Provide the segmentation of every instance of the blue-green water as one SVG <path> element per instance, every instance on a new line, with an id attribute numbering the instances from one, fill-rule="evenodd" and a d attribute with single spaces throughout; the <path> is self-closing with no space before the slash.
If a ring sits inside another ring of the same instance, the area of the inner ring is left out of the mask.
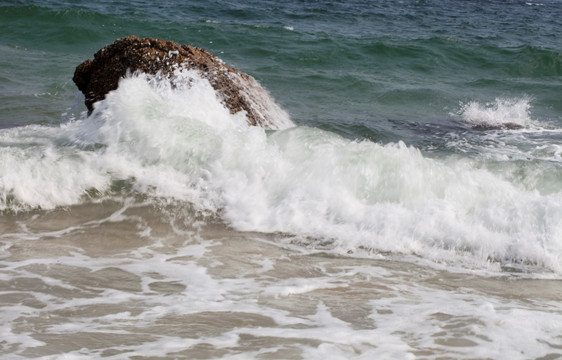
<path id="1" fill-rule="evenodd" d="M 53 118 L 73 102 L 74 85 L 69 81 L 76 65 L 117 38 L 129 35 L 159 37 L 206 48 L 234 66 L 256 77 L 300 124 L 311 124 L 339 129 L 342 122 L 358 129 L 342 131 L 353 136 L 377 136 L 381 132 L 394 140 L 401 134 L 393 134 L 385 120 L 401 120 L 413 123 L 442 123 L 452 118 L 449 113 L 459 111 L 459 102 L 477 101 L 483 103 L 492 102 L 498 97 L 513 98 L 530 97 L 533 117 L 555 127 L 560 125 L 562 108 L 560 81 L 562 67 L 560 30 L 561 6 L 559 1 L 536 3 L 525 1 L 408 1 L 286 2 L 203 3 L 193 2 L 119 2 L 3 1 L 1 10 L 2 54 L 2 95 L 12 101 L 4 101 L 2 122 L 26 124 Z M 35 105 L 44 112 L 24 111 Z"/>
<path id="2" fill-rule="evenodd" d="M 562 356 L 562 56 L 562 2 L 558 0 L 424 1 L 113 1 L 0 1 L 0 357 L 11 359 L 171 358 L 352 359 L 405 358 L 556 359 Z M 71 80 L 76 66 L 113 41 L 128 35 L 160 38 L 205 48 L 236 68 L 255 77 L 296 124 L 291 128 L 272 132 L 246 126 L 243 114 L 231 115 L 222 107 L 205 81 L 186 73 L 190 87 L 173 89 L 139 75 L 128 78 L 88 118 L 82 96 Z"/>

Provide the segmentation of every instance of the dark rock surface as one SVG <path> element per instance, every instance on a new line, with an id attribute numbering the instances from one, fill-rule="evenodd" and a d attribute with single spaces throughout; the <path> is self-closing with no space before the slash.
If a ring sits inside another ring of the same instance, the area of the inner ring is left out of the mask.
<path id="1" fill-rule="evenodd" d="M 195 69 L 208 80 L 225 106 L 233 113 L 243 110 L 246 111 L 249 124 L 271 129 L 289 128 L 292 124 L 286 113 L 276 105 L 267 92 L 252 77 L 229 66 L 206 50 L 187 45 L 181 45 L 174 42 L 150 38 L 139 38 L 135 36 L 129 36 L 117 40 L 113 43 L 99 50 L 94 56 L 94 60 L 88 59 L 77 67 L 74 74 L 73 80 L 79 89 L 85 96 L 85 104 L 91 114 L 93 110 L 93 104 L 104 99 L 106 94 L 111 91 L 117 89 L 119 81 L 129 72 L 139 71 L 148 74 L 158 74 L 170 78 L 174 71 L 180 66 L 188 70 Z"/>
<path id="2" fill-rule="evenodd" d="M 499 124 L 498 125 L 494 124 L 495 125 L 484 123 L 472 126 L 472 129 L 477 130 L 483 131 L 496 130 L 516 130 L 524 128 L 522 127 L 524 126 L 515 123 L 509 122 L 505 123 Z"/>

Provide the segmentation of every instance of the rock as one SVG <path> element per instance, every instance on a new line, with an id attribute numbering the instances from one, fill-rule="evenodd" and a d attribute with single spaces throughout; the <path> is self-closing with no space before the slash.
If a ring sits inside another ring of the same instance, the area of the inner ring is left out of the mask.
<path id="1" fill-rule="evenodd" d="M 96 102 L 104 99 L 106 94 L 111 91 L 117 89 L 120 79 L 130 72 L 138 71 L 149 74 L 159 74 L 170 79 L 174 71 L 179 66 L 189 69 L 195 69 L 208 80 L 225 106 L 233 113 L 241 111 L 246 111 L 249 124 L 270 129 L 279 129 L 294 126 L 288 116 L 273 100 L 254 78 L 229 66 L 209 52 L 203 49 L 164 40 L 149 38 L 139 38 L 135 36 L 129 36 L 117 40 L 113 43 L 103 48 L 96 53 L 93 60 L 89 59 L 76 67 L 73 80 L 85 97 L 85 104 L 91 114 Z"/>
<path id="2" fill-rule="evenodd" d="M 516 130 L 521 129 L 524 127 L 523 126 L 516 123 L 510 122 L 506 122 L 508 123 L 496 124 L 491 124 L 483 123 L 472 126 L 473 131 L 474 130 L 484 131 L 495 130 Z"/>

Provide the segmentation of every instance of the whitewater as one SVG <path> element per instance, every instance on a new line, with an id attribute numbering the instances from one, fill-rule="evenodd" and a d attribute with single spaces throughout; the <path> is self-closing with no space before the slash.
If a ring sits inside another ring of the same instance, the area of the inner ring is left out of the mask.
<path id="1" fill-rule="evenodd" d="M 540 189 L 527 189 L 473 162 L 447 158 L 438 160 L 424 157 L 419 150 L 401 142 L 382 145 L 366 141 L 352 141 L 329 132 L 302 126 L 267 133 L 263 128 L 248 126 L 243 112 L 231 115 L 216 97 L 211 85 L 195 72 L 177 71 L 176 88 L 156 77 L 138 74 L 123 80 L 119 88 L 98 105 L 91 117 L 68 122 L 58 127 L 31 126 L 4 132 L 0 189 L 1 209 L 15 211 L 37 208 L 47 209 L 78 204 L 111 195 L 115 182 L 125 182 L 130 190 L 155 199 L 169 199 L 193 204 L 195 212 L 215 214 L 235 230 L 293 234 L 312 247 L 316 242 L 339 254 L 362 252 L 414 254 L 432 260 L 479 266 L 500 266 L 535 265 L 557 273 L 561 273 L 562 197 L 561 193 L 541 194 Z M 475 111 L 489 113 L 469 103 L 462 113 L 470 119 Z M 516 112 L 519 105 L 503 105 Z M 23 151 L 21 144 L 34 144 Z M 487 114 L 494 121 L 502 121 L 496 116 Z M 501 109 L 490 110 L 504 114 Z"/>
<path id="2" fill-rule="evenodd" d="M 176 88 L 152 76 L 137 74 L 122 80 L 118 89 L 97 105 L 93 113 L 57 126 L 34 125 L 3 130 L 0 181 L 3 217 L 2 258 L 4 348 L 16 358 L 59 358 L 58 352 L 65 352 L 65 358 L 103 358 L 180 356 L 200 358 L 207 352 L 223 358 L 350 358 L 438 356 L 512 358 L 522 354 L 533 356 L 548 353 L 562 331 L 559 301 L 560 288 L 542 284 L 561 277 L 562 193 L 531 189 L 474 161 L 456 157 L 430 158 L 402 142 L 385 144 L 352 140 L 313 127 L 297 126 L 272 132 L 248 125 L 243 112 L 233 115 L 220 103 L 208 81 L 189 71 L 177 71 Z M 531 281 L 538 288 L 531 303 L 526 303 L 516 288 Z M 460 112 L 469 119 L 476 112 L 504 112 L 468 103 Z M 539 343 L 522 341 L 527 335 L 541 338 Z"/>

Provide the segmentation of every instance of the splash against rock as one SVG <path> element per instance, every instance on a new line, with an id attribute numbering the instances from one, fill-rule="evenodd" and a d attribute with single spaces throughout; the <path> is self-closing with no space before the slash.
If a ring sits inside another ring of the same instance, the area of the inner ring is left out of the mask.
<path id="1" fill-rule="evenodd" d="M 85 96 L 85 104 L 90 114 L 94 110 L 94 103 L 104 99 L 108 92 L 117 89 L 120 79 L 129 73 L 138 71 L 154 75 L 158 74 L 172 81 L 174 71 L 180 68 L 191 70 L 197 70 L 203 78 L 207 79 L 224 105 L 233 113 L 241 111 L 246 112 L 249 125 L 259 126 L 269 129 L 279 129 L 289 127 L 293 125 L 288 116 L 273 100 L 254 78 L 227 65 L 223 61 L 204 49 L 159 39 L 130 36 L 117 40 L 113 43 L 101 49 L 94 55 L 94 59 L 88 59 L 76 67 L 73 80 L 79 89 Z"/>

